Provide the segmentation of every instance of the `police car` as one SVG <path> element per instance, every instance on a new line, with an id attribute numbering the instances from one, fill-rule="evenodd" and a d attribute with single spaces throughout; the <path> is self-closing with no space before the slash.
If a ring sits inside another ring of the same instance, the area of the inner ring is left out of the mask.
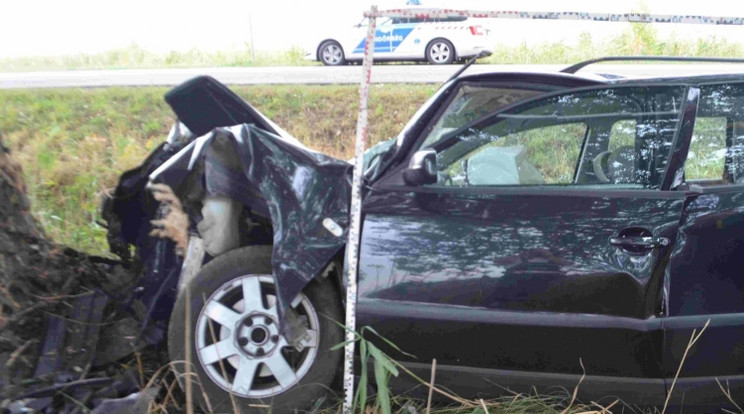
<path id="1" fill-rule="evenodd" d="M 463 60 L 477 55 L 483 51 L 492 52 L 489 37 L 489 30 L 483 25 L 465 17 L 421 18 L 413 17 L 378 19 L 375 35 L 374 59 L 391 61 L 406 60 L 426 60 L 433 64 L 448 64 L 458 60 Z M 368 27 L 366 18 L 362 22 L 348 29 L 323 38 L 312 45 L 306 53 L 306 59 L 319 61 L 328 66 L 335 66 L 363 59 Z"/>

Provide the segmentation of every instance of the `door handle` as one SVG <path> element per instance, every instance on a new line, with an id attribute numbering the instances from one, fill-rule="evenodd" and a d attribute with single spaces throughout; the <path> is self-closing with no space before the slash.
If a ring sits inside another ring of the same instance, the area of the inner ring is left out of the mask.
<path id="1" fill-rule="evenodd" d="M 651 249 L 652 248 L 668 246 L 670 242 L 668 238 L 662 237 L 636 236 L 634 237 L 610 237 L 609 242 L 611 245 L 620 247 L 643 248 Z"/>

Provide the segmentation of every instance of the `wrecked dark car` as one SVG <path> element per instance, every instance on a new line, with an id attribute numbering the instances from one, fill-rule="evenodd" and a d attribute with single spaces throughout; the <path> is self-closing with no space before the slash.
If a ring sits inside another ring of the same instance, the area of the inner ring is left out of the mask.
<path id="1" fill-rule="evenodd" d="M 358 280 L 358 325 L 369 325 L 415 358 L 399 355 L 405 365 L 427 378 L 432 358 L 437 358 L 436 383 L 469 396 L 573 387 L 582 379 L 578 397 L 593 400 L 610 395 L 639 406 L 664 404 L 669 392 L 671 404 L 727 406 L 726 390 L 736 402 L 744 398 L 744 279 L 738 276 L 744 265 L 744 76 L 728 75 L 642 79 L 576 75 L 573 70 L 565 73 L 498 73 L 461 76 L 444 84 L 394 140 L 370 151 L 365 160 L 362 228 Z M 308 150 L 214 79 L 201 77 L 175 88 L 165 97 L 180 119 L 168 140 L 137 169 L 126 173 L 103 211 L 109 225 L 112 250 L 145 274 L 133 300 L 143 309 L 143 331 L 151 342 L 167 340 L 171 359 L 182 372 L 189 368 L 180 362 L 190 358 L 204 392 L 194 393 L 204 407 L 221 412 L 237 404 L 245 412 L 270 405 L 276 413 L 306 408 L 336 384 L 342 353 L 328 348 L 342 341 L 343 295 L 342 261 L 349 210 L 351 164 Z M 710 321 L 701 339 L 688 350 L 690 335 Z M 684 354 L 687 358 L 671 390 Z"/>

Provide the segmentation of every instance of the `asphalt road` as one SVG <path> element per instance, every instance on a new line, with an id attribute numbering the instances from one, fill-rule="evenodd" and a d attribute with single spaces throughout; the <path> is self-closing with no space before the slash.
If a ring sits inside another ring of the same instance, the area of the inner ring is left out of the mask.
<path id="1" fill-rule="evenodd" d="M 205 68 L 169 69 L 89 70 L 33 72 L 0 72 L 0 89 L 79 87 L 135 86 L 173 86 L 197 75 L 208 74 L 227 84 L 359 84 L 362 78 L 362 66 L 329 67 L 316 66 L 296 67 Z M 397 65 L 386 64 L 373 66 L 372 83 L 442 83 L 459 69 L 460 65 L 435 66 L 426 64 L 413 64 Z M 620 74 L 628 76 L 653 76 L 678 74 L 723 73 L 744 73 L 744 65 L 726 64 L 686 64 L 682 65 L 596 65 L 591 67 L 595 72 Z M 494 72 L 517 72 L 532 71 L 554 72 L 568 65 L 474 65 L 465 73 Z M 579 73 L 592 72 L 589 68 Z"/>

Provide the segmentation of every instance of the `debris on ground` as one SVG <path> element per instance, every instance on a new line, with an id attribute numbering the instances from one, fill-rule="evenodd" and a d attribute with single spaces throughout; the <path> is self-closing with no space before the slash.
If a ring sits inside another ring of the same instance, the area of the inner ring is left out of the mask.
<path id="1" fill-rule="evenodd" d="M 21 166 L 12 159 L 0 136 L 0 254 L 0 402 L 0 409 L 9 412 L 88 412 L 118 412 L 104 407 L 122 407 L 127 412 L 153 398 L 153 390 L 142 391 L 143 364 L 128 364 L 115 361 L 129 357 L 147 345 L 141 338 L 141 326 L 134 320 L 137 316 L 131 305 L 115 300 L 135 285 L 138 273 L 122 266 L 118 261 L 92 256 L 55 244 L 45 237 L 43 230 L 31 214 Z"/>

